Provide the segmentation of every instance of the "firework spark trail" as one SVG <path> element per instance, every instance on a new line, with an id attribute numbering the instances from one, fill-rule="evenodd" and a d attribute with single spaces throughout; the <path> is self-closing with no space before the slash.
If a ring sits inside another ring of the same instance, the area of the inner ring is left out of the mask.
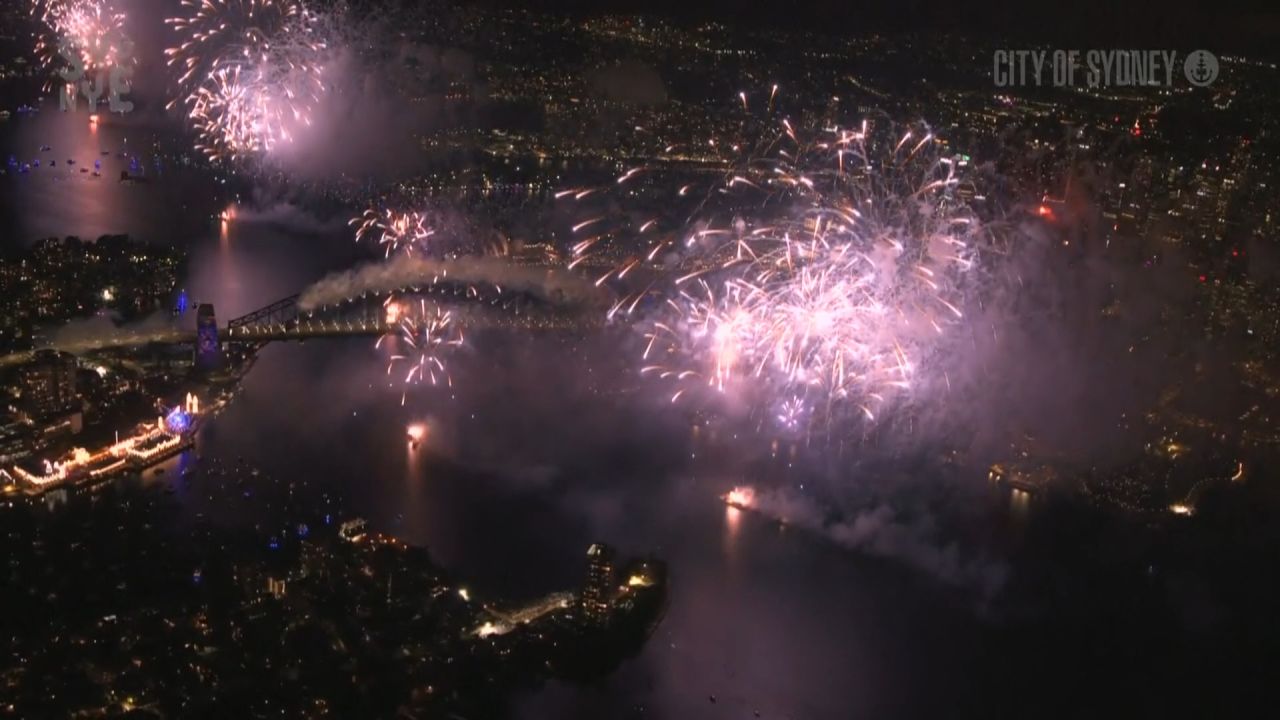
<path id="1" fill-rule="evenodd" d="M 444 263 L 438 259 L 451 251 L 475 252 L 482 249 L 468 237 L 461 237 L 455 232 L 440 234 L 432 224 L 432 213 L 422 210 L 404 210 L 390 206 L 370 208 L 350 220 L 357 242 L 375 239 L 384 250 L 385 261 L 368 269 L 367 278 L 358 274 L 349 281 L 368 291 L 372 282 L 385 276 L 397 279 L 395 284 L 403 286 L 402 280 L 412 280 L 411 286 L 420 290 L 451 287 L 454 295 L 460 294 L 469 300 L 494 302 L 504 297 L 503 284 L 489 279 L 483 266 L 484 257 L 466 256 L 475 263 Z M 421 384 L 453 386 L 446 362 L 449 353 L 465 343 L 462 318 L 423 298 L 407 301 L 398 287 L 393 289 L 385 302 L 385 334 L 378 339 L 376 349 L 385 343 L 393 348 L 387 370 L 389 376 L 398 364 L 409 364 L 401 379 L 405 388 L 400 402 L 406 403 L 409 385 Z"/>
<path id="2" fill-rule="evenodd" d="M 425 299 L 420 299 L 414 312 L 414 304 L 404 302 L 394 294 L 388 297 L 385 303 L 387 333 L 378 338 L 375 348 L 381 347 L 386 340 L 392 345 L 399 344 L 400 349 L 393 349 L 387 367 L 387 374 L 391 376 L 397 364 L 408 363 L 408 369 L 402 378 L 406 389 L 402 394 L 401 405 L 407 401 L 407 386 L 424 382 L 436 387 L 442 378 L 450 388 L 453 382 L 445 364 L 446 350 L 463 345 L 463 328 L 455 322 L 452 314 L 435 305 L 429 312 Z M 361 215 L 350 220 L 348 225 L 356 227 L 355 237 L 357 242 L 376 236 L 387 258 L 397 252 L 412 254 L 416 251 L 425 254 L 435 230 L 429 228 L 426 214 L 418 211 L 402 211 L 390 208 L 369 208 Z"/>
<path id="3" fill-rule="evenodd" d="M 60 64 L 59 59 L 64 52 L 74 54 L 85 74 L 89 76 L 132 60 L 132 42 L 125 33 L 126 16 L 104 0 L 31 0 L 30 14 L 43 22 L 42 31 L 37 35 L 36 54 L 45 69 L 52 70 Z"/>
<path id="4" fill-rule="evenodd" d="M 428 222 L 426 214 L 418 211 L 399 211 L 389 208 L 379 210 L 370 208 L 366 210 L 361 216 L 351 219 L 348 225 L 356 227 L 356 241 L 362 241 L 368 236 L 376 235 L 380 245 L 384 247 L 386 256 L 401 251 L 412 253 L 416 249 L 422 249 L 436 231 L 427 227 Z"/>
<path id="5" fill-rule="evenodd" d="M 730 178 L 726 189 L 742 193 L 752 208 L 779 208 L 734 217 L 728 235 L 720 236 L 694 260 L 697 274 L 680 278 L 676 322 L 668 321 L 650 331 L 652 337 L 690 360 L 700 380 L 722 392 L 737 380 L 759 385 L 769 404 L 784 398 L 778 413 L 783 425 L 795 425 L 807 408 L 830 420 L 852 411 L 871 421 L 891 397 L 912 389 L 924 362 L 935 360 L 932 350 L 945 327 L 960 319 L 965 275 L 974 265 L 973 216 L 958 196 L 957 162 L 934 151 L 934 136 L 919 130 L 904 133 L 895 144 L 860 131 L 833 130 L 806 146 L 787 125 L 781 134 L 793 143 L 777 150 L 776 160 Z M 702 231 L 699 242 L 714 236 Z"/>
<path id="6" fill-rule="evenodd" d="M 416 314 L 412 305 L 407 311 L 404 304 L 390 297 L 386 304 L 388 332 L 378 339 L 376 347 L 380 347 L 386 341 L 393 345 L 398 343 L 399 347 L 393 349 L 387 367 L 387 374 L 392 375 L 397 366 L 407 366 L 403 379 L 404 386 L 425 383 L 436 386 L 442 383 L 451 388 L 452 380 L 445 361 L 448 351 L 464 344 L 463 328 L 454 321 L 452 313 L 435 306 L 429 309 L 425 300 L 419 300 Z M 406 404 L 407 386 L 401 397 L 401 405 Z"/>
<path id="7" fill-rule="evenodd" d="M 850 419 L 864 423 L 874 421 L 896 402 L 932 389 L 932 375 L 944 361 L 948 327 L 961 321 L 965 295 L 975 283 L 981 229 L 965 197 L 967 162 L 946 154 L 943 144 L 923 124 L 902 129 L 885 120 L 807 133 L 781 119 L 749 142 L 708 141 L 721 154 L 722 176 L 705 188 L 682 185 L 673 201 L 693 204 L 682 227 L 662 233 L 637 257 L 606 265 L 597 283 L 615 281 L 639 262 L 670 279 L 661 308 L 638 321 L 645 337 L 645 373 L 673 384 L 671 401 L 694 396 L 697 387 L 740 394 L 784 428 L 810 428 Z M 641 297 L 626 294 L 610 308 L 610 320 L 631 315 Z M 575 264 L 601 249 L 596 242 L 575 245 Z M 737 100 L 747 109 L 749 96 L 740 93 Z M 619 183 L 638 174 L 632 169 L 619 178 Z M 593 233 L 604 222 L 591 217 Z"/>
<path id="8" fill-rule="evenodd" d="M 183 0 L 187 15 L 166 20 L 185 38 L 178 47 L 166 50 L 169 65 L 179 70 L 180 101 L 186 108 L 189 119 L 201 138 L 197 147 L 212 159 L 237 161 L 263 157 L 282 144 L 290 143 L 300 131 L 311 124 L 310 116 L 324 90 L 322 65 L 327 47 L 323 19 L 295 0 Z"/>

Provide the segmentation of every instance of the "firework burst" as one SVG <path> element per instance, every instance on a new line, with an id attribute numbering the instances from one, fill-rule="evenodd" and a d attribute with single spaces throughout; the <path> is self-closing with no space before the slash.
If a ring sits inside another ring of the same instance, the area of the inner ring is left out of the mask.
<path id="1" fill-rule="evenodd" d="M 387 374 L 392 376 L 398 367 L 402 368 L 404 386 L 425 383 L 435 386 L 440 385 L 453 386 L 445 361 L 450 350 L 462 345 L 464 341 L 463 330 L 454 320 L 452 313 L 421 300 L 416 304 L 408 304 L 390 297 L 386 304 L 388 332 L 380 337 L 375 347 L 381 347 L 384 343 L 395 346 L 388 363 Z M 400 401 L 404 404 L 407 390 Z"/>
<path id="2" fill-rule="evenodd" d="M 387 208 L 382 210 L 368 209 L 360 216 L 351 219 L 348 225 L 356 227 L 356 240 L 360 241 L 376 237 L 388 257 L 397 252 L 413 252 L 415 248 L 422 248 L 436 232 L 429 228 L 426 214 L 418 211 L 399 211 Z"/>
<path id="3" fill-rule="evenodd" d="M 949 153 L 927 126 L 899 127 L 885 120 L 864 121 L 851 128 L 831 127 L 806 137 L 783 119 L 753 142 L 709 142 L 720 150 L 724 174 L 708 187 L 681 186 L 671 202 L 688 197 L 684 226 L 655 234 L 645 250 L 621 262 L 606 263 L 597 283 L 618 284 L 621 297 L 610 310 L 611 319 L 636 314 L 645 338 L 643 373 L 670 382 L 673 403 L 704 390 L 736 394 L 782 427 L 800 430 L 847 420 L 874 422 L 888 406 L 932 389 L 935 372 L 944 362 L 948 329 L 961 321 L 966 294 L 974 284 L 980 241 L 979 223 L 967 200 L 974 189 L 966 177 L 967 160 Z M 619 281 L 635 268 L 644 267 L 661 278 L 636 294 Z M 575 263 L 585 261 L 600 246 L 589 237 L 575 246 Z M 658 310 L 637 311 L 641 298 L 661 298 Z M 628 183 L 640 171 L 629 171 L 617 183 Z M 649 219 L 639 226 L 645 230 L 664 221 Z M 590 189 L 574 189 L 569 197 L 580 197 Z"/>
<path id="4" fill-rule="evenodd" d="M 31 15 L 40 19 L 43 27 L 37 38 L 36 53 L 43 67 L 51 71 L 65 63 L 74 64 L 88 76 L 94 76 L 99 72 L 131 61 L 132 43 L 125 33 L 126 16 L 104 0 L 33 0 L 30 7 Z"/>
<path id="5" fill-rule="evenodd" d="M 375 347 L 387 344 L 393 348 L 387 371 L 390 376 L 398 365 L 405 369 L 402 379 L 406 389 L 400 402 L 405 403 L 409 386 L 419 384 L 453 386 L 445 361 L 450 351 L 463 344 L 463 326 L 453 313 L 442 309 L 436 302 L 429 303 L 422 296 L 414 300 L 398 290 L 390 294 L 384 304 L 386 332 L 379 339 Z M 383 207 L 368 209 L 347 223 L 355 229 L 356 242 L 376 239 L 388 259 L 397 254 L 425 256 L 432 255 L 459 241 L 449 233 L 441 237 L 431 223 L 432 214 L 425 211 Z M 480 297 L 476 286 L 461 287 L 451 282 L 446 272 L 431 278 L 423 278 L 415 293 L 434 295 L 442 300 L 461 292 L 467 299 Z"/>
<path id="6" fill-rule="evenodd" d="M 169 65 L 178 69 L 180 97 L 169 106 L 182 102 L 200 139 L 197 147 L 214 160 L 240 161 L 264 157 L 280 145 L 290 143 L 301 130 L 310 125 L 312 112 L 324 90 L 322 65 L 327 46 L 321 17 L 294 0 L 184 0 L 185 16 L 167 20 L 185 39 L 178 47 L 166 50 Z"/>

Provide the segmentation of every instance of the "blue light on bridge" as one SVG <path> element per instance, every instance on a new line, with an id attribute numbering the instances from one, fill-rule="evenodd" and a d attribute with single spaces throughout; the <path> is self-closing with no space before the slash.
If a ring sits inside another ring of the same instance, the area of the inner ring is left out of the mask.
<path id="1" fill-rule="evenodd" d="M 176 309 L 179 314 L 185 314 L 188 308 L 189 302 L 188 296 L 185 290 L 182 290 L 177 297 Z"/>

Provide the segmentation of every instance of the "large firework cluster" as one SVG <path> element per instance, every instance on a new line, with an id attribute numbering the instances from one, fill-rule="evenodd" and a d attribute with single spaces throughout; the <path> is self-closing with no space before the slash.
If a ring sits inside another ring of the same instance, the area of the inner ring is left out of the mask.
<path id="1" fill-rule="evenodd" d="M 903 127 L 881 118 L 806 133 L 775 113 L 776 87 L 769 92 L 766 119 L 745 120 L 735 140 L 709 140 L 706 147 L 667 147 L 665 155 L 723 169 L 708 181 L 669 187 L 670 203 L 653 217 L 627 216 L 621 223 L 597 206 L 604 198 L 616 209 L 618 195 L 663 173 L 663 163 L 631 169 L 602 186 L 565 189 L 557 198 L 580 205 L 570 267 L 595 273 L 595 284 L 618 293 L 608 318 L 633 323 L 644 335 L 643 372 L 669 383 L 672 402 L 707 391 L 731 395 L 782 426 L 799 430 L 848 421 L 873 422 L 888 409 L 947 380 L 944 358 L 949 327 L 961 320 L 983 232 L 968 202 L 966 159 L 954 154 L 923 124 Z M 183 15 L 167 20 L 183 40 L 165 53 L 177 71 L 178 98 L 209 158 L 242 164 L 261 160 L 302 132 L 325 91 L 324 67 L 334 23 L 297 0 L 183 0 Z M 448 381 L 443 354 L 462 342 L 460 324 L 437 304 L 402 296 L 387 300 L 388 325 L 396 328 L 392 364 L 407 361 L 406 383 Z M 35 0 L 34 9 L 62 44 L 42 44 L 49 61 L 70 43 L 90 68 L 119 61 L 124 17 L 101 0 Z M 459 238 L 436 234 L 434 214 L 375 208 L 352 220 L 358 240 L 376 240 L 387 257 L 456 251 Z M 740 98 L 745 117 L 752 118 L 745 93 Z"/>
<path id="2" fill-rule="evenodd" d="M 199 148 L 212 159 L 238 161 L 261 158 L 278 146 L 288 143 L 311 122 L 311 115 L 323 92 L 323 62 L 327 45 L 322 17 L 297 0 L 184 0 L 185 15 L 167 20 L 184 39 L 179 46 L 166 51 L 169 64 L 182 73 L 178 79 L 180 101 L 200 136 Z"/>
<path id="3" fill-rule="evenodd" d="M 389 355 L 387 374 L 391 376 L 399 365 L 404 367 L 401 403 L 405 403 L 409 386 L 426 383 L 432 386 L 453 384 L 446 362 L 449 353 L 464 343 L 464 327 L 454 314 L 434 300 L 429 302 L 425 297 L 408 297 L 415 288 L 405 288 L 403 292 L 390 293 L 384 303 L 386 332 L 380 336 L 375 347 L 380 349 L 386 344 Z M 456 249 L 457 238 L 447 233 L 438 233 L 432 222 L 432 214 L 424 210 L 403 210 L 390 204 L 370 208 L 348 222 L 355 229 L 356 242 L 376 240 L 387 258 L 417 256 L 440 256 L 446 249 Z M 430 291 L 451 283 L 447 273 L 421 278 L 417 291 Z M 480 294 L 475 286 L 471 285 L 462 291 L 472 298 Z"/>
<path id="4" fill-rule="evenodd" d="M 949 327 L 960 321 L 980 246 L 980 225 L 967 200 L 974 189 L 966 182 L 967 159 L 950 153 L 927 126 L 900 127 L 880 118 L 851 128 L 831 127 L 807 137 L 782 119 L 751 146 L 723 144 L 725 173 L 709 186 L 672 188 L 675 201 L 687 197 L 692 208 L 680 227 L 663 233 L 660 219 L 644 219 L 635 228 L 656 238 L 643 253 L 609 265 L 597 281 L 617 283 L 638 267 L 658 271 L 640 293 L 624 289 L 610 316 L 635 320 L 645 336 L 643 372 L 671 383 L 672 402 L 705 389 L 732 394 L 785 428 L 829 428 L 837 422 L 872 422 L 896 402 L 946 381 L 945 350 Z M 575 262 L 586 262 L 606 232 L 597 231 L 574 246 Z M 573 227 L 579 234 L 599 226 L 595 216 Z M 620 187 L 648 169 L 639 167 L 616 179 Z M 582 200 L 591 190 L 574 189 L 563 196 Z M 643 299 L 658 299 L 658 308 L 645 313 Z"/>
<path id="5" fill-rule="evenodd" d="M 125 31 L 126 16 L 105 0 L 32 0 L 30 8 L 32 16 L 41 20 L 41 30 L 36 39 L 36 55 L 47 70 L 53 70 L 65 65 L 78 63 L 76 70 L 82 70 L 86 76 L 96 76 L 98 72 L 123 64 L 132 62 L 131 52 L 132 44 Z"/>
<path id="6" fill-rule="evenodd" d="M 420 383 L 453 385 L 445 362 L 449 351 L 464 344 L 463 326 L 456 322 L 452 313 L 436 305 L 429 306 L 425 299 L 419 299 L 417 303 L 406 302 L 392 296 L 385 302 L 387 332 L 378 338 L 375 348 L 381 348 L 385 342 L 390 345 L 387 374 L 392 375 L 398 365 L 406 368 L 402 380 L 406 388 L 400 401 L 404 405 L 408 386 Z"/>
<path id="7" fill-rule="evenodd" d="M 388 258 L 396 252 L 412 253 L 415 248 L 424 248 L 428 240 L 436 233 L 430 226 L 427 214 L 419 211 L 401 211 L 389 208 L 368 208 L 362 215 L 351 220 L 348 225 L 356 227 L 356 237 L 357 241 L 375 237 Z"/>

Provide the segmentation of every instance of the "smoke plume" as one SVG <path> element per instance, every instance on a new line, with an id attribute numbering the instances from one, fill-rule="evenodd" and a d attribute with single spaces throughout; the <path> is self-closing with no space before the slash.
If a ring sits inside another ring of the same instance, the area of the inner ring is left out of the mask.
<path id="1" fill-rule="evenodd" d="M 819 535 L 841 547 L 873 556 L 896 560 L 947 585 L 974 592 L 984 600 L 991 600 L 1003 587 L 1008 575 L 1006 563 L 982 555 L 977 551 L 963 551 L 958 543 L 943 540 L 930 515 L 917 513 L 908 515 L 884 500 L 851 514 L 833 514 L 808 496 L 784 489 L 774 489 L 755 494 L 751 509 L 770 517 Z"/>
<path id="2" fill-rule="evenodd" d="M 447 278 L 458 282 L 495 284 L 505 289 L 526 292 L 557 306 L 593 306 L 600 301 L 600 293 L 591 283 L 566 271 L 550 268 L 518 266 L 497 258 L 481 257 L 465 257 L 453 260 L 440 260 L 402 254 L 385 262 L 369 263 L 351 270 L 330 275 L 309 287 L 301 294 L 298 305 L 305 312 L 359 297 L 368 293 L 381 294 L 427 285 L 437 279 Z"/>

